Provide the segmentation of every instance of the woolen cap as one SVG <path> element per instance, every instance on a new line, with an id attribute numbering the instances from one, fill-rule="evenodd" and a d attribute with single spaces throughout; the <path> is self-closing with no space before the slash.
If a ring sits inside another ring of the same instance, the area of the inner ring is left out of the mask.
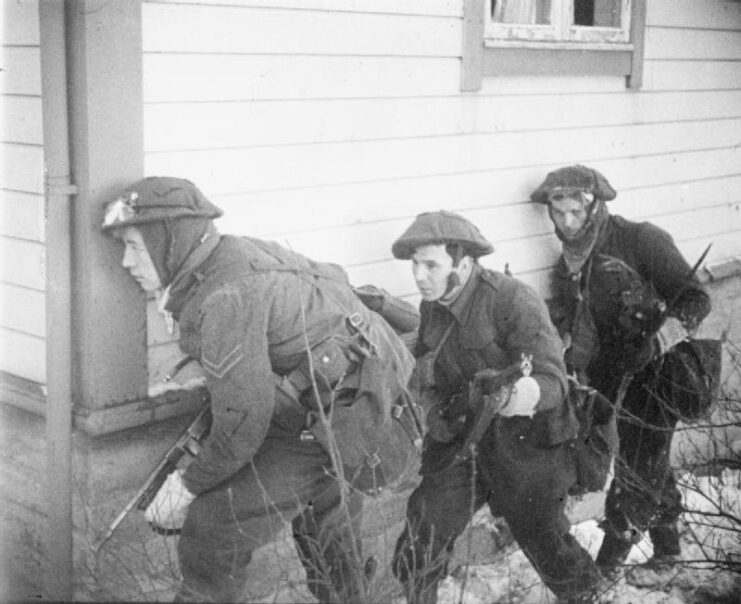
<path id="1" fill-rule="evenodd" d="M 106 203 L 103 223 L 102 227 L 104 231 L 124 226 L 129 226 L 185 217 L 202 217 L 214 219 L 223 215 L 222 210 L 209 201 L 193 183 L 185 179 L 170 177 L 147 177 L 129 187 L 115 199 Z"/>
<path id="2" fill-rule="evenodd" d="M 609 201 L 615 198 L 617 194 L 605 177 L 597 170 L 581 165 L 564 167 L 549 173 L 542 184 L 531 194 L 531 201 L 543 204 L 548 204 L 553 195 L 561 193 L 566 197 L 577 191 L 594 195 L 594 199 Z"/>
<path id="3" fill-rule="evenodd" d="M 491 243 L 487 241 L 476 226 L 461 215 L 443 210 L 424 213 L 417 216 L 412 224 L 392 245 L 392 254 L 398 259 L 406 260 L 411 258 L 417 248 L 424 245 L 435 244 L 458 244 L 464 247 L 467 255 L 475 258 L 492 253 L 494 249 Z"/>

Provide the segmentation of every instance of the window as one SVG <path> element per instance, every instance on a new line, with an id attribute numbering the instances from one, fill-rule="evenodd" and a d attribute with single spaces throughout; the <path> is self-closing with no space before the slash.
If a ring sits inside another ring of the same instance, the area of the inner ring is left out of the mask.
<path id="1" fill-rule="evenodd" d="M 493 41 L 520 44 L 528 42 L 559 42 L 625 44 L 629 42 L 630 0 L 487 0 L 489 17 L 485 30 L 487 42 Z"/>
<path id="2" fill-rule="evenodd" d="M 484 77 L 522 75 L 624 75 L 630 88 L 640 88 L 642 72 L 643 34 L 645 23 L 645 0 L 464 0 L 464 34 L 462 91 L 479 91 Z"/>

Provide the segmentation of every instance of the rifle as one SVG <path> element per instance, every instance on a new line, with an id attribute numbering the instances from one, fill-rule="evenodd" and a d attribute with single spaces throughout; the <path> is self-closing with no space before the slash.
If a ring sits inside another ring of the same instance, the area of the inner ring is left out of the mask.
<path id="1" fill-rule="evenodd" d="M 146 510 L 169 475 L 176 470 L 181 460 L 187 455 L 195 458 L 200 451 L 202 442 L 207 436 L 211 426 L 212 418 L 210 406 L 206 406 L 167 452 L 134 495 L 110 525 L 104 535 L 93 544 L 93 550 L 96 554 L 110 538 L 121 523 L 134 508 L 141 511 Z M 180 529 L 163 529 L 152 525 L 152 529 L 160 534 L 169 535 L 178 534 Z"/>

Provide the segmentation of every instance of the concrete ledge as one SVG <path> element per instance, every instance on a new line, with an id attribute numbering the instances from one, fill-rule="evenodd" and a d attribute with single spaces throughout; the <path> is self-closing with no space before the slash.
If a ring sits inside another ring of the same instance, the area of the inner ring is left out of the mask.
<path id="1" fill-rule="evenodd" d="M 699 278 L 703 283 L 716 282 L 735 277 L 741 276 L 741 257 L 735 257 L 712 265 L 703 267 L 699 272 Z"/>
<path id="2" fill-rule="evenodd" d="M 74 427 L 91 436 L 98 436 L 170 418 L 190 414 L 199 410 L 207 400 L 208 394 L 204 386 L 196 389 L 187 389 L 167 391 L 157 396 L 128 402 L 112 407 L 97 409 L 74 408 Z M 42 384 L 0 371 L 0 402 L 25 410 L 39 416 L 45 416 L 46 398 L 46 387 Z"/>

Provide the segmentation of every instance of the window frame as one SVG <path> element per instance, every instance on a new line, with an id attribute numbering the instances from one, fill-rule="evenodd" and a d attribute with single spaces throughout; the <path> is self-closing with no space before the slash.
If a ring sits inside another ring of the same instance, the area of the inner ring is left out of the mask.
<path id="1" fill-rule="evenodd" d="M 550 24 L 495 23 L 489 16 L 491 12 L 492 0 L 485 0 L 485 44 L 490 47 L 501 44 L 512 45 L 529 45 L 533 43 L 544 42 L 555 44 L 630 44 L 630 31 L 632 0 L 621 0 L 621 10 L 620 27 L 574 25 L 569 23 L 574 9 L 574 0 L 551 0 Z"/>
<path id="2" fill-rule="evenodd" d="M 617 28 L 597 28 L 571 25 L 566 27 L 573 39 L 546 40 L 542 39 L 499 39 L 489 35 L 493 28 L 489 24 L 490 0 L 464 0 L 463 11 L 463 46 L 461 90 L 473 92 L 481 89 L 484 78 L 523 75 L 545 76 L 550 75 L 613 75 L 626 77 L 627 88 L 637 90 L 641 87 L 646 9 L 646 0 L 626 0 L 629 7 L 630 23 L 617 31 L 627 32 L 627 40 L 609 42 L 599 38 L 608 30 L 614 33 Z M 515 25 L 516 28 L 535 29 L 544 27 L 537 25 L 527 26 Z M 564 1 L 564 11 L 573 6 L 571 1 Z"/>

